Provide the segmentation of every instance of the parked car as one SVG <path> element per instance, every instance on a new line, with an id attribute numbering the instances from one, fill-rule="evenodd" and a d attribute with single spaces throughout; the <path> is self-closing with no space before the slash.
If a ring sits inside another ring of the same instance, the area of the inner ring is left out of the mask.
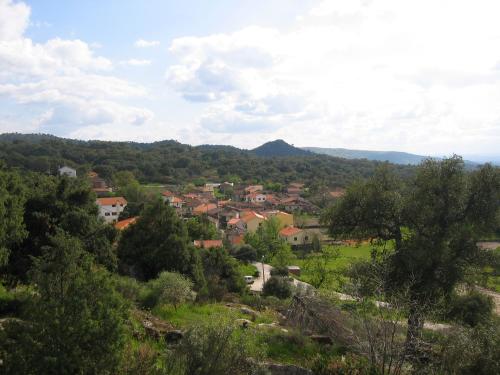
<path id="1" fill-rule="evenodd" d="M 252 284 L 254 283 L 254 279 L 253 276 L 247 276 L 249 275 L 245 276 L 244 277 L 246 284 Z"/>

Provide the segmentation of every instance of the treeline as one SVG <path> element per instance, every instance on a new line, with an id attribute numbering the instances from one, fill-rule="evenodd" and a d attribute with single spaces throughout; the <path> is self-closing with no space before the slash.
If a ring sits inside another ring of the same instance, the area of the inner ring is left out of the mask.
<path id="1" fill-rule="evenodd" d="M 150 143 L 88 141 L 69 140 L 47 135 L 2 134 L 0 138 L 0 159 L 4 160 L 9 167 L 44 173 L 55 173 L 58 166 L 65 165 L 75 167 L 80 174 L 90 170 L 98 172 L 101 177 L 108 179 L 117 171 L 131 171 L 142 183 L 151 182 L 170 184 L 182 184 L 199 179 L 219 181 L 223 180 L 251 182 L 276 182 L 284 184 L 294 181 L 306 181 L 312 185 L 319 185 L 344 187 L 359 179 L 371 176 L 381 163 L 365 160 L 350 160 L 315 154 L 296 156 L 270 157 L 259 157 L 251 152 L 228 146 L 200 146 L 194 147 L 173 141 L 165 141 Z M 400 176 L 412 175 L 413 168 L 408 166 L 393 166 Z"/>

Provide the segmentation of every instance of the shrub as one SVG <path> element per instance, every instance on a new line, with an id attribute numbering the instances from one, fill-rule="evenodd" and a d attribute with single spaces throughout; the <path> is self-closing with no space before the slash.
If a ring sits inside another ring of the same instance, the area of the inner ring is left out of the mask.
<path id="1" fill-rule="evenodd" d="M 289 282 L 286 278 L 282 277 L 272 276 L 265 284 L 263 290 L 263 296 L 274 296 L 282 299 L 289 298 L 292 294 L 292 288 Z"/>
<path id="2" fill-rule="evenodd" d="M 172 304 L 176 310 L 177 306 L 187 301 L 194 299 L 193 282 L 187 277 L 175 272 L 161 272 L 157 279 L 151 280 L 148 284 L 151 290 L 150 294 L 146 302 L 149 307 L 153 307 L 159 304 Z"/>
<path id="3" fill-rule="evenodd" d="M 448 318 L 469 326 L 474 327 L 481 323 L 488 321 L 491 317 L 493 308 L 493 301 L 490 297 L 476 291 L 473 291 L 465 295 L 461 296 L 456 295 L 452 297 L 450 310 L 447 315 Z"/>
<path id="4" fill-rule="evenodd" d="M 220 319 L 216 322 L 200 324 L 192 328 L 187 332 L 179 345 L 167 353 L 166 363 L 167 369 L 167 374 L 184 375 L 226 375 L 230 374 L 239 375 L 259 373 L 259 367 L 256 361 L 250 358 L 261 357 L 251 344 L 250 339 L 229 322 Z"/>
<path id="5" fill-rule="evenodd" d="M 236 248 L 233 250 L 231 255 L 233 256 L 237 259 L 241 261 L 248 262 L 256 261 L 257 259 L 257 250 L 250 245 L 246 244 Z"/>

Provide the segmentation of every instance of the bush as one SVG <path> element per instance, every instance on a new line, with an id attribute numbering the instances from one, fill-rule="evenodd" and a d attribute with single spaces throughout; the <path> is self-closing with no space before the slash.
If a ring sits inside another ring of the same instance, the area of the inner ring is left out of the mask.
<path id="1" fill-rule="evenodd" d="M 292 293 L 292 288 L 287 278 L 282 277 L 272 276 L 265 284 L 263 290 L 263 296 L 274 296 L 283 299 L 291 297 Z"/>
<path id="2" fill-rule="evenodd" d="M 442 374 L 483 375 L 500 373 L 500 326 L 494 322 L 488 325 L 479 325 L 474 328 L 461 328 L 451 333 L 442 344 L 442 350 L 441 355 L 436 357 L 433 363 L 435 373 Z"/>
<path id="3" fill-rule="evenodd" d="M 492 298 L 476 291 L 473 291 L 468 294 L 461 296 L 457 295 L 453 296 L 450 304 L 451 306 L 447 316 L 450 319 L 472 327 L 474 327 L 489 320 L 492 316 L 493 304 Z"/>
<path id="4" fill-rule="evenodd" d="M 186 333 L 180 344 L 167 354 L 166 362 L 167 374 L 178 375 L 226 375 L 230 374 L 239 375 L 260 373 L 255 359 L 262 355 L 255 350 L 256 346 L 252 346 L 249 338 L 228 321 L 219 320 L 215 322 L 202 324 L 193 327 Z"/>
<path id="5" fill-rule="evenodd" d="M 177 306 L 183 303 L 194 299 L 193 282 L 187 277 L 175 272 L 161 272 L 157 279 L 152 280 L 147 284 L 150 289 L 150 293 L 145 303 L 147 307 L 153 307 L 159 304 L 172 304 L 176 310 Z"/>
<path id="6" fill-rule="evenodd" d="M 233 250 L 231 255 L 237 259 L 241 261 L 248 262 L 256 261 L 257 259 L 257 250 L 250 245 L 246 244 L 236 248 Z"/>
<path id="7" fill-rule="evenodd" d="M 133 303 L 142 305 L 148 294 L 150 292 L 146 285 L 137 281 L 136 279 L 129 277 L 116 275 L 112 275 L 112 284 L 115 290 L 121 294 L 125 298 Z"/>

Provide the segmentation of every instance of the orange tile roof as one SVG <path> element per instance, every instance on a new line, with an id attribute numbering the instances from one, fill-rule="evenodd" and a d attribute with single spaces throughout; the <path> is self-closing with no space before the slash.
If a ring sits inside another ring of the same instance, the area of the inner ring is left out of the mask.
<path id="1" fill-rule="evenodd" d="M 235 225 L 242 219 L 238 218 L 233 218 L 228 221 L 228 225 Z"/>
<path id="2" fill-rule="evenodd" d="M 162 192 L 162 195 L 166 197 L 170 197 L 175 195 L 171 192 L 167 190 L 167 191 Z"/>
<path id="3" fill-rule="evenodd" d="M 183 200 L 177 197 L 175 197 L 170 201 L 173 203 L 182 203 L 183 201 Z"/>
<path id="4" fill-rule="evenodd" d="M 241 218 L 244 222 L 248 222 L 253 219 L 258 218 L 264 220 L 265 218 L 265 217 L 259 214 L 258 215 L 255 211 L 251 211 L 247 213 Z"/>
<path id="5" fill-rule="evenodd" d="M 108 206 L 120 204 L 126 205 L 127 203 L 127 201 L 122 197 L 108 197 L 104 198 L 97 198 L 97 204 L 101 206 Z"/>
<path id="6" fill-rule="evenodd" d="M 217 205 L 212 203 L 207 203 L 209 204 L 203 204 L 199 205 L 193 209 L 193 213 L 197 214 L 201 214 L 206 213 L 212 210 L 217 208 Z"/>
<path id="7" fill-rule="evenodd" d="M 114 225 L 116 229 L 120 230 L 124 230 L 125 229 L 132 224 L 133 224 L 137 221 L 138 217 L 133 217 L 123 220 L 119 221 Z"/>
<path id="8" fill-rule="evenodd" d="M 294 227 L 285 227 L 280 231 L 280 235 L 287 237 L 300 233 L 302 230 L 298 228 Z"/>
<path id="9" fill-rule="evenodd" d="M 219 247 L 223 247 L 223 241 L 221 240 L 195 240 L 194 242 L 194 246 L 198 248 L 203 248 L 207 249 Z"/>

